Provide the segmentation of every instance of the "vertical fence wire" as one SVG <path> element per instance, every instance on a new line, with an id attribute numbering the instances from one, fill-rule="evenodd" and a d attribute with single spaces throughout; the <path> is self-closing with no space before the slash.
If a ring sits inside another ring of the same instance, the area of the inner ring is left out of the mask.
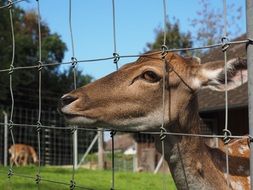
<path id="1" fill-rule="evenodd" d="M 38 152 L 38 163 L 37 172 L 35 180 L 37 185 L 37 188 L 40 189 L 40 182 L 41 176 L 40 178 L 41 160 L 41 139 L 40 135 L 41 129 L 41 96 L 42 70 L 43 66 L 42 62 L 41 47 L 41 24 L 40 9 L 40 5 L 39 0 L 35 0 L 37 1 L 37 13 L 38 31 L 38 58 L 39 56 L 38 65 L 38 72 L 39 76 L 38 93 L 39 100 L 38 101 L 38 112 L 37 129 L 36 127 L 37 133 Z"/>
<path id="2" fill-rule="evenodd" d="M 224 141 L 226 145 L 226 161 L 227 183 L 229 187 L 229 172 L 228 147 L 227 143 L 231 134 L 228 128 L 228 105 L 227 82 L 227 53 L 226 51 L 228 47 L 227 30 L 227 9 L 226 0 L 223 0 L 223 8 L 224 28 L 222 41 L 223 45 L 224 58 L 225 66 L 224 64 L 225 76 L 225 116 L 224 137 Z M 15 100 L 14 99 L 12 83 L 14 67 L 15 51 L 15 39 L 13 22 L 12 7 L 13 3 L 12 0 L 8 0 L 11 28 L 12 40 L 12 57 L 9 72 L 9 85 L 11 100 L 11 110 L 9 122 L 9 129 L 11 136 L 12 140 L 12 144 L 15 145 L 15 141 L 12 129 L 14 125 L 13 120 L 12 122 L 13 117 Z M 38 66 L 39 76 L 39 109 L 37 125 L 37 129 L 39 156 L 39 164 L 38 168 L 36 181 L 39 189 L 39 185 L 40 175 L 40 134 L 41 106 L 41 70 L 43 66 L 41 59 L 41 40 L 40 21 L 40 17 L 39 0 L 36 0 L 38 4 L 38 16 L 39 50 L 39 62 Z M 69 0 L 69 25 L 71 37 L 72 49 L 72 63 L 74 75 L 74 87 L 76 90 L 76 67 L 77 61 L 74 55 L 74 44 L 72 31 L 71 20 L 71 0 Z M 115 13 L 115 9 L 114 0 L 112 0 L 113 6 L 113 25 L 114 47 L 114 63 L 116 63 L 116 68 L 118 71 L 118 65 L 119 55 L 117 54 L 116 41 Z M 164 64 L 163 83 L 163 116 L 160 136 L 167 137 L 163 130 L 165 121 L 165 86 L 166 76 L 165 78 L 166 70 L 166 63 Z M 114 139 L 115 131 L 111 131 L 112 143 L 112 189 L 114 189 Z M 164 49 L 163 54 L 167 48 L 166 45 L 166 0 L 163 0 L 164 12 L 164 35 L 163 44 L 162 48 Z M 75 188 L 75 183 L 74 178 L 75 174 L 74 163 L 73 168 L 71 184 L 70 190 Z M 8 175 L 9 179 L 13 174 L 13 164 L 10 164 Z M 164 142 L 161 138 L 162 144 L 162 153 L 164 157 Z M 76 131 L 76 127 L 73 127 L 72 134 Z M 73 163 L 75 159 L 75 154 L 73 152 Z M 165 183 L 163 187 L 165 190 Z M 15 150 L 14 155 L 15 157 Z"/>
<path id="3" fill-rule="evenodd" d="M 112 175 L 111 182 L 111 186 L 110 190 L 114 190 L 115 188 L 115 160 L 114 145 L 114 137 L 116 133 L 115 131 L 111 131 L 110 134 L 112 142 L 112 161 L 111 159 L 112 163 Z"/>
<path id="4" fill-rule="evenodd" d="M 164 22 L 164 30 L 163 28 L 164 32 L 163 41 L 163 46 L 166 46 L 166 42 L 167 32 L 167 7 L 166 0 L 163 0 L 163 12 L 164 20 L 163 18 Z"/>
<path id="5" fill-rule="evenodd" d="M 163 77 L 162 81 L 163 79 L 162 86 L 162 124 L 160 130 L 161 132 L 160 137 L 162 149 L 162 167 L 164 171 L 163 174 L 163 190 L 167 189 L 166 188 L 165 171 L 164 169 L 165 165 L 165 148 L 164 141 L 166 137 L 166 133 L 165 135 L 164 132 L 167 132 L 164 126 L 165 122 L 165 100 L 166 88 L 165 90 L 166 82 L 166 62 L 164 57 L 163 60 L 164 58 L 163 69 Z"/>
<path id="6" fill-rule="evenodd" d="M 8 0 L 9 7 L 8 5 L 9 10 L 9 14 L 11 26 L 12 44 L 12 57 L 10 65 L 9 74 L 9 87 L 11 98 L 11 109 L 9 123 L 9 127 L 8 127 L 10 132 L 12 141 L 12 145 L 15 145 L 15 141 L 12 128 L 13 128 L 13 116 L 15 100 L 14 99 L 12 83 L 12 77 L 14 65 L 15 57 L 15 37 L 13 21 L 12 8 L 12 0 Z M 8 177 L 10 180 L 10 178 L 13 174 L 13 162 L 11 162 L 10 165 L 8 173 Z M 14 148 L 14 157 L 16 156 L 16 152 Z"/>
<path id="7" fill-rule="evenodd" d="M 77 72 L 76 74 L 77 71 L 76 70 L 77 59 L 75 57 L 75 50 L 74 41 L 72 27 L 72 0 L 69 0 L 69 27 L 71 40 L 71 44 L 72 56 L 71 58 L 73 70 L 74 85 L 74 89 L 78 88 L 77 87 L 76 76 Z"/>
<path id="8" fill-rule="evenodd" d="M 224 132 L 225 138 L 224 138 L 226 157 L 226 173 L 227 179 L 226 177 L 227 183 L 228 188 L 229 186 L 229 165 L 229 155 L 228 148 L 229 136 L 231 136 L 231 132 L 228 129 L 228 99 L 227 80 L 227 50 L 229 46 L 227 44 L 228 40 L 227 35 L 227 5 L 226 0 L 223 0 L 223 14 L 224 24 L 222 41 L 223 45 L 222 49 L 224 54 L 224 65 L 225 83 L 225 121 Z"/>
<path id="9" fill-rule="evenodd" d="M 78 88 L 77 87 L 77 69 L 76 71 L 77 60 L 75 57 L 75 50 L 73 34 L 72 27 L 72 0 L 69 0 L 69 26 L 71 41 L 72 57 L 71 57 L 73 73 L 74 83 L 74 89 Z M 76 189 L 75 188 L 75 178 L 76 160 L 76 151 L 77 145 L 76 141 L 77 135 L 77 127 L 75 126 L 74 125 L 71 131 L 73 144 L 72 142 L 72 146 L 73 162 L 72 171 L 72 175 L 70 183 L 70 190 Z"/>
<path id="10" fill-rule="evenodd" d="M 113 61 L 116 66 L 116 70 L 117 72 L 119 68 L 118 64 L 119 58 L 119 54 L 117 52 L 116 32 L 116 21 L 115 6 L 115 2 L 116 1 L 112 0 L 112 12 L 113 36 L 113 46 L 114 50 L 113 55 L 114 59 Z M 115 161 L 114 144 L 114 137 L 116 133 L 116 132 L 112 130 L 110 133 L 111 138 L 112 142 L 112 158 L 111 163 L 112 161 L 112 173 L 111 186 L 111 190 L 114 190 L 115 188 Z"/>
<path id="11" fill-rule="evenodd" d="M 160 129 L 160 136 L 162 152 L 162 169 L 164 170 L 163 172 L 163 190 L 167 189 L 166 188 L 166 181 L 165 177 L 166 172 L 164 169 L 165 165 L 165 148 L 164 141 L 166 137 L 167 136 L 163 133 L 167 132 L 164 126 L 165 122 L 165 107 L 166 85 L 166 73 L 167 75 L 166 68 L 166 54 L 168 54 L 164 51 L 168 50 L 167 46 L 166 45 L 167 27 L 167 17 L 166 0 L 163 0 L 163 11 L 164 29 L 163 27 L 164 32 L 162 48 L 162 52 L 163 68 L 162 88 L 162 123 Z M 168 105 L 169 107 L 171 106 L 169 105 Z M 169 115 L 168 117 L 170 117 Z"/>
<path id="12" fill-rule="evenodd" d="M 116 66 L 116 70 L 118 71 L 119 67 L 118 65 L 119 55 L 117 52 L 117 48 L 116 35 L 116 22 L 115 7 L 115 2 L 116 1 L 112 0 L 112 14 L 113 24 L 112 22 L 113 26 L 113 43 L 114 53 L 113 51 L 114 62 Z"/>

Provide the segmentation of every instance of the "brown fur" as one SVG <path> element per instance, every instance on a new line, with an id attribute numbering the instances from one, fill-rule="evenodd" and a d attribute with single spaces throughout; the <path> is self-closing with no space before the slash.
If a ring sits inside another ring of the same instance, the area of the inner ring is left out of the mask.
<path id="1" fill-rule="evenodd" d="M 28 145 L 22 144 L 14 144 L 16 145 L 12 145 L 9 149 L 9 153 L 11 154 L 10 160 L 10 164 L 12 165 L 15 164 L 17 166 L 24 166 L 30 163 L 35 163 L 35 165 L 38 161 L 37 155 L 33 147 Z"/>
<path id="2" fill-rule="evenodd" d="M 161 59 L 161 54 L 152 52 L 141 57 L 135 62 L 124 66 L 120 70 L 94 82 L 71 92 L 62 97 L 61 111 L 65 115 L 68 122 L 75 124 L 83 125 L 86 127 L 96 127 L 113 128 L 119 130 L 154 130 L 159 131 L 162 119 L 162 102 L 163 92 L 162 88 L 163 66 L 166 64 L 165 119 L 165 126 L 168 131 L 196 134 L 200 134 L 200 119 L 198 113 L 197 91 L 201 88 L 208 87 L 218 90 L 224 89 L 222 82 L 217 76 L 222 76 L 224 65 L 222 61 L 200 65 L 197 61 L 184 58 L 174 53 L 168 53 L 165 58 L 166 62 Z M 240 172 L 232 172 L 239 168 L 236 160 L 245 161 L 245 168 L 247 170 L 248 156 L 244 157 L 240 154 L 234 159 L 234 155 L 229 155 L 229 160 L 233 160 L 230 166 L 231 173 L 229 177 L 232 179 L 231 183 L 227 186 L 223 169 L 224 163 L 224 154 L 223 149 L 214 149 L 205 145 L 204 140 L 198 137 L 174 136 L 169 135 L 165 139 L 165 158 L 168 163 L 178 189 L 187 189 L 187 184 L 190 189 L 221 189 L 221 190 L 242 188 L 249 189 L 249 183 L 246 183 L 247 177 L 244 170 Z M 240 64 L 235 60 L 231 62 L 229 71 L 233 71 L 229 76 L 229 81 L 232 82 L 230 87 L 235 89 L 237 83 L 233 83 L 238 73 L 233 64 Z M 155 73 L 158 79 L 154 82 L 150 82 L 150 77 L 146 78 L 144 74 L 148 71 Z M 161 144 L 159 136 L 155 136 L 156 147 L 161 153 Z M 187 177 L 185 180 L 183 173 L 184 169 Z M 65 101 L 66 98 L 71 98 L 73 101 Z M 232 147 L 237 146 L 236 143 Z"/>

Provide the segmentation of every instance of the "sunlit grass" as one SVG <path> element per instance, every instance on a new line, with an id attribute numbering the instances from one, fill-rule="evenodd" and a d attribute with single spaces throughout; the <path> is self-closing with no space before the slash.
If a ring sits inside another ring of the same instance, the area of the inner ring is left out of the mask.
<path id="1" fill-rule="evenodd" d="M 163 189 L 163 174 L 142 173 L 122 172 L 115 172 L 115 189 L 124 190 L 156 190 Z M 14 175 L 8 179 L 7 172 L 8 174 L 8 168 L 0 167 L 0 190 L 27 190 L 38 189 L 34 178 L 30 178 L 32 179 L 16 176 L 15 174 L 23 174 L 32 177 L 36 175 L 37 168 L 32 166 L 28 167 L 22 167 L 14 168 Z M 111 178 L 112 174 L 111 171 L 89 170 L 80 168 L 76 171 L 75 180 L 77 186 L 87 187 L 88 189 L 101 190 L 109 190 L 111 187 Z M 64 185 L 42 181 L 45 179 L 62 182 L 69 184 L 71 179 L 72 173 L 72 169 L 68 168 L 58 167 L 41 167 L 41 174 L 42 180 L 40 183 L 40 190 L 70 190 L 69 185 Z M 172 190 L 176 189 L 171 177 L 168 173 L 165 177 L 166 181 L 166 189 Z M 75 189 L 81 189 L 80 187 Z"/>

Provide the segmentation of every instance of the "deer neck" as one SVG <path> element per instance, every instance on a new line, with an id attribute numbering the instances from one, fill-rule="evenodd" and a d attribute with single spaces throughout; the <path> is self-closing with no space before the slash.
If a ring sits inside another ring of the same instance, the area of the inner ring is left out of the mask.
<path id="1" fill-rule="evenodd" d="M 172 135 L 166 137 L 164 141 L 165 145 L 165 159 L 168 164 L 174 180 L 178 189 L 217 189 L 217 187 L 221 187 L 221 189 L 227 189 L 227 185 L 220 185 L 222 184 L 226 184 L 223 173 L 216 168 L 211 158 L 211 156 L 207 148 L 201 138 L 197 137 L 177 136 L 170 136 Z M 166 129 L 171 132 L 181 132 L 191 134 L 200 134 L 200 118 L 198 114 L 198 108 L 197 97 L 195 96 L 189 103 L 179 117 L 177 124 Z M 155 141 L 158 151 L 161 151 L 161 142 L 159 137 L 155 137 Z"/>

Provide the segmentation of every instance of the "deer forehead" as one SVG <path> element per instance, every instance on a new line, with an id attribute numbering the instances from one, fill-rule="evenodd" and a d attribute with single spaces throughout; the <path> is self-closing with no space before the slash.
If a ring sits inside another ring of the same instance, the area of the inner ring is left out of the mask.
<path id="1" fill-rule="evenodd" d="M 169 72 L 173 73 L 172 70 L 176 71 L 180 76 L 184 76 L 189 75 L 186 77 L 194 76 L 196 71 L 196 64 L 192 63 L 177 55 L 170 56 L 173 58 L 167 58 L 166 61 L 161 58 L 156 56 L 150 57 L 141 57 L 135 62 L 127 64 L 121 67 L 120 69 L 122 72 L 135 73 L 139 71 L 143 71 L 151 69 L 155 72 L 160 75 L 163 75 L 164 69 L 164 64 L 166 64 L 166 70 L 167 74 Z M 172 77 L 174 76 L 172 73 Z"/>

